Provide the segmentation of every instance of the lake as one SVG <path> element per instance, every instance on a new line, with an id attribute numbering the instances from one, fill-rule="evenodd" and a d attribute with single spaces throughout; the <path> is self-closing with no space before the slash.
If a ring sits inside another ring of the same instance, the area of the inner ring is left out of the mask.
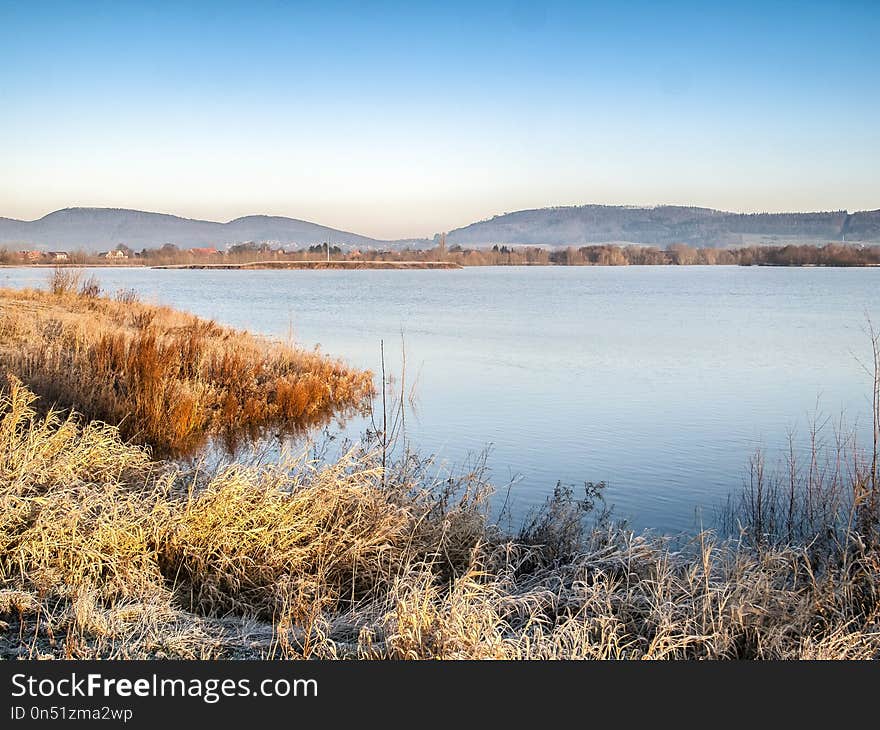
<path id="1" fill-rule="evenodd" d="M 168 304 L 240 328 L 297 341 L 379 373 L 381 340 L 385 342 L 387 371 L 401 374 L 401 337 L 405 343 L 408 381 L 415 384 L 415 409 L 407 415 L 407 440 L 424 453 L 433 453 L 452 469 L 489 446 L 488 462 L 496 485 L 516 480 L 511 495 L 516 516 L 540 504 L 558 482 L 607 481 L 606 501 L 634 527 L 680 532 L 711 524 L 726 495 L 741 486 L 750 456 L 759 445 L 776 454 L 792 428 L 803 438 L 812 412 L 858 421 L 863 443 L 870 434 L 870 380 L 858 362 L 869 358 L 865 312 L 880 322 L 879 269 L 700 267 L 485 267 L 445 271 L 274 271 L 94 269 L 106 291 L 133 287 L 148 301 Z M 1 286 L 42 286 L 51 272 L 45 269 L 0 268 Z M 345 436 L 361 434 L 366 424 L 358 418 L 344 427 Z"/>

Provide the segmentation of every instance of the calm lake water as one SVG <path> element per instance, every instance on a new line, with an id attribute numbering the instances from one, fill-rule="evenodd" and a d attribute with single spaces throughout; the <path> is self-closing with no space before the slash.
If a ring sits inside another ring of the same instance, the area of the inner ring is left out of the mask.
<path id="1" fill-rule="evenodd" d="M 489 463 L 496 485 L 517 479 L 511 495 L 516 515 L 540 503 L 558 482 L 607 481 L 606 500 L 635 527 L 677 532 L 710 523 L 727 494 L 741 485 L 755 447 L 782 447 L 791 428 L 804 436 L 809 415 L 817 411 L 859 422 L 866 442 L 870 427 L 869 379 L 855 358 L 868 359 L 865 312 L 880 322 L 879 269 L 695 267 L 500 267 L 442 271 L 190 271 L 102 268 L 95 271 L 106 291 L 134 287 L 146 300 L 170 304 L 233 326 L 286 338 L 291 332 L 299 343 L 379 372 L 380 341 L 384 339 L 388 372 L 400 373 L 401 334 L 405 340 L 408 378 L 416 383 L 416 412 L 408 414 L 408 439 L 424 453 L 434 453 L 450 467 L 466 462 L 469 454 L 491 447 Z M 1 269 L 0 286 L 42 286 L 50 271 L 31 269 Z M 360 434 L 364 422 L 348 423 L 346 434 Z"/>

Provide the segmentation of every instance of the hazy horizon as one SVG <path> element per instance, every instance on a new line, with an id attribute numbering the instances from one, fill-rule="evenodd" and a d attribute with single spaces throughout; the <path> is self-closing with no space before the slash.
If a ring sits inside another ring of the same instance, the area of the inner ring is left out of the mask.
<path id="1" fill-rule="evenodd" d="M 67 206 L 128 208 L 221 222 L 256 213 L 298 218 L 382 239 L 419 238 L 514 210 L 571 205 L 688 205 L 740 212 L 860 211 L 880 208 L 880 99 L 872 92 L 880 59 L 880 7 L 871 2 L 752 4 L 708 8 L 688 1 L 662 6 L 640 1 L 614 7 L 561 1 L 419 4 L 347 2 L 287 5 L 256 3 L 129 4 L 0 2 L 0 39 L 9 61 L 0 70 L 0 162 L 0 216 L 30 221 Z"/>
<path id="2" fill-rule="evenodd" d="M 35 222 L 53 213 L 73 209 L 100 210 L 118 210 L 174 216 L 178 218 L 224 224 L 248 217 L 280 217 L 293 219 L 352 233 L 387 240 L 429 239 L 438 233 L 447 232 L 475 223 L 484 221 L 520 210 L 541 210 L 557 208 L 598 206 L 619 207 L 634 209 L 645 209 L 669 207 L 690 207 L 711 209 L 719 212 L 737 214 L 766 213 L 801 214 L 831 212 L 846 209 L 828 208 L 818 208 L 814 210 L 731 210 L 708 206 L 698 206 L 681 203 L 634 204 L 624 203 L 617 204 L 609 203 L 583 202 L 563 205 L 550 204 L 523 209 L 493 212 L 453 226 L 447 226 L 427 234 L 400 235 L 393 238 L 373 236 L 368 232 L 346 228 L 332 221 L 307 219 L 293 214 L 270 213 L 253 211 L 228 217 L 212 218 L 190 215 L 172 210 L 150 210 L 128 206 L 91 206 L 68 205 L 48 211 L 31 219 L 23 219 L 5 215 L 0 210 L 0 218 L 19 220 L 23 222 Z M 880 210 L 880 201 L 877 208 L 865 209 L 867 211 Z M 849 209 L 850 214 L 863 212 Z"/>

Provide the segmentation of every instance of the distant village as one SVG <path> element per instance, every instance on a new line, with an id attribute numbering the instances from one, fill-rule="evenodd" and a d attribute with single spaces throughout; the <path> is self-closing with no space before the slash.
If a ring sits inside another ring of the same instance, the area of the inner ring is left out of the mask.
<path id="1" fill-rule="evenodd" d="M 293 249 L 266 242 L 247 242 L 231 245 L 224 250 L 211 246 L 182 248 L 172 243 L 151 249 L 147 248 L 137 251 L 124 244 L 119 244 L 111 250 L 91 253 L 80 250 L 72 251 L 48 251 L 36 249 L 0 252 L 0 263 L 45 264 L 129 263 L 151 265 L 155 263 L 195 261 L 217 259 L 245 259 L 261 258 L 274 259 L 294 256 L 314 258 L 330 255 L 344 255 L 348 258 L 357 258 L 363 254 L 359 249 L 349 249 L 345 251 L 338 246 L 327 244 L 318 244 L 299 249 Z"/>

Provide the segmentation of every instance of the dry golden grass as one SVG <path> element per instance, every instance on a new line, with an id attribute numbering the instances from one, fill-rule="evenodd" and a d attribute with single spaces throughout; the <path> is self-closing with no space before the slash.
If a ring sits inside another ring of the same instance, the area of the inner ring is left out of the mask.
<path id="1" fill-rule="evenodd" d="M 13 379 L 0 404 L 0 653 L 5 656 L 103 657 L 426 658 L 647 658 L 877 658 L 880 653 L 880 559 L 876 545 L 859 534 L 821 555 L 796 545 L 752 547 L 702 534 L 681 545 L 607 526 L 573 534 L 567 493 L 558 493 L 535 529 L 512 539 L 493 528 L 485 518 L 486 485 L 466 479 L 450 491 L 426 481 L 424 469 L 382 468 L 379 454 L 351 453 L 338 463 L 325 466 L 303 459 L 265 467 L 228 466 L 208 475 L 151 460 L 145 449 L 123 442 L 117 429 L 50 412 L 45 418 L 35 413 L 32 394 Z"/>
<path id="2" fill-rule="evenodd" d="M 321 355 L 263 339 L 167 308 L 140 303 L 124 291 L 115 298 L 99 297 L 95 281 L 80 282 L 74 270 L 58 270 L 50 282 L 50 291 L 0 290 L 0 372 L 11 372 L 48 403 L 75 409 L 87 417 L 118 425 L 125 439 L 151 445 L 159 455 L 189 454 L 213 437 L 221 437 L 230 447 L 245 437 L 255 437 L 268 428 L 290 432 L 327 422 L 333 415 L 361 407 L 372 391 L 372 375 Z"/>

